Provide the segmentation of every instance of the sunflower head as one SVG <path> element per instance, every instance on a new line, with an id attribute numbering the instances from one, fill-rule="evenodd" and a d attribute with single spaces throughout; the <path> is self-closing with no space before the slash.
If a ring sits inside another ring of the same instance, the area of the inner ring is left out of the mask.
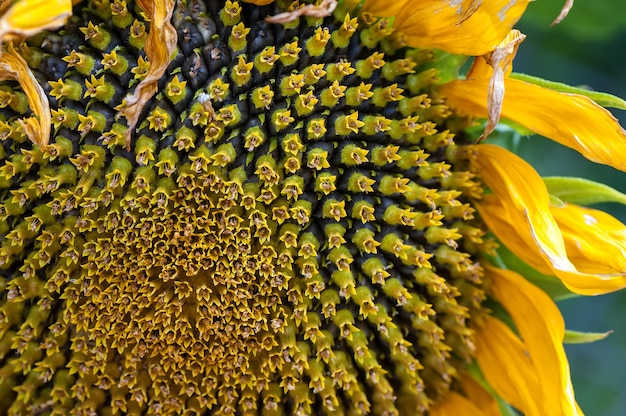
<path id="1" fill-rule="evenodd" d="M 536 382 L 525 348 L 539 364 L 549 357 L 560 366 L 564 355 L 549 342 L 555 355 L 542 354 L 515 309 L 502 319 L 492 309 L 513 308 L 505 298 L 508 289 L 519 288 L 518 302 L 527 306 L 535 296 L 553 318 L 559 313 L 544 293 L 487 263 L 495 254 L 494 238 L 487 233 L 502 226 L 483 218 L 500 187 L 493 162 L 501 155 L 486 145 L 471 146 L 467 105 L 450 106 L 452 83 L 440 85 L 449 75 L 443 61 L 457 64 L 461 59 L 429 48 L 443 45 L 427 24 L 422 35 L 409 28 L 408 12 L 355 1 L 287 2 L 92 0 L 78 3 L 63 29 L 51 31 L 65 15 L 40 24 L 25 42 L 5 44 L 0 63 L 0 409 L 8 414 L 377 414 L 439 414 L 474 395 L 490 397 L 467 373 L 474 361 L 490 376 L 499 370 L 483 358 L 512 355 Z M 502 354 L 489 355 L 489 332 L 510 341 Z M 475 10 L 456 5 L 445 8 L 444 18 L 458 6 L 468 25 L 476 23 Z M 526 5 L 522 1 L 502 16 L 509 24 Z M 527 412 L 526 400 L 504 395 L 496 382 L 497 393 Z M 501 27 L 479 47 L 491 49 Z M 503 323 L 512 317 L 523 341 Z M 421 50 L 412 47 L 419 37 L 431 39 Z M 18 27 L 9 11 L 2 18 Z M 459 38 L 459 54 L 469 45 Z"/>

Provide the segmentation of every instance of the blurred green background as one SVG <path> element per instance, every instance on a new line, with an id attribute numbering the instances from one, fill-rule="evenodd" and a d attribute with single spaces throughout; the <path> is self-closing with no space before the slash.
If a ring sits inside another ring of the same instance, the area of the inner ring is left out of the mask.
<path id="1" fill-rule="evenodd" d="M 549 27 L 566 0 L 539 0 L 530 4 L 524 17 L 517 27 L 528 36 L 519 49 L 513 70 L 577 86 L 584 86 L 626 98 L 626 0 L 577 0 L 568 17 L 557 26 Z M 569 329 L 599 332 L 614 331 L 607 339 L 591 344 L 566 346 L 578 403 L 587 416 L 626 416 L 626 312 L 626 290 L 609 295 L 571 299 L 559 303 Z M 573 151 L 539 137 L 532 137 L 522 141 L 519 154 L 534 165 L 542 176 L 559 175 L 584 177 L 611 185 L 622 192 L 626 192 L 626 173 L 591 163 Z M 626 208 L 612 203 L 596 207 L 607 210 L 626 223 Z M 626 111 L 611 111 L 626 126 Z"/>

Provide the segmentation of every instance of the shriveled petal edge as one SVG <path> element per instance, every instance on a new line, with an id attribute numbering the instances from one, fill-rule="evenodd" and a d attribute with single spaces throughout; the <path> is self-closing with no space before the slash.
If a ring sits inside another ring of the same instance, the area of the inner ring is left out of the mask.
<path id="1" fill-rule="evenodd" d="M 125 97 L 121 105 L 116 108 L 123 117 L 127 118 L 128 128 L 126 132 L 126 148 L 130 150 L 132 132 L 146 103 L 151 99 L 158 89 L 157 82 L 165 72 L 176 49 L 177 41 L 177 32 L 171 23 L 171 19 L 175 4 L 174 0 L 137 0 L 138 5 L 151 19 L 150 31 L 146 40 L 144 47 L 150 66 L 146 77 L 138 84 L 133 93 Z"/>
<path id="2" fill-rule="evenodd" d="M 31 117 L 17 121 L 20 126 L 31 142 L 42 147 L 46 146 L 49 141 L 51 129 L 51 116 L 49 102 L 46 94 L 26 62 L 14 48 L 10 43 L 7 50 L 0 55 L 0 80 L 14 80 L 18 82 L 26 95 L 29 106 L 38 119 Z"/>

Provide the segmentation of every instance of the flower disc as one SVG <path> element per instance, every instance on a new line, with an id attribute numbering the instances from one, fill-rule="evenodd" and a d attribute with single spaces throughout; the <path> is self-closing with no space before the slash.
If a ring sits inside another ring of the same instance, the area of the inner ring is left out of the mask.
<path id="1" fill-rule="evenodd" d="M 0 336 L 0 409 L 15 414 L 50 411 L 59 414 L 422 414 L 455 386 L 455 380 L 473 356 L 472 334 L 467 321 L 480 312 L 484 296 L 478 257 L 489 245 L 468 201 L 482 190 L 454 151 L 455 133 L 466 125 L 430 90 L 436 75 L 430 51 L 405 48 L 389 28 L 389 21 L 350 9 L 346 1 L 327 18 L 303 17 L 277 25 L 264 20 L 285 10 L 273 5 L 260 7 L 233 1 L 176 1 L 171 20 L 177 39 L 173 54 L 168 52 L 168 21 L 159 14 L 171 3 L 92 0 L 78 4 L 68 25 L 58 32 L 47 32 L 20 46 L 20 52 L 49 97 L 54 131 L 48 145 L 31 143 L 21 125 L 31 115 L 18 82 L 6 81 L 0 86 L 0 156 L 1 279 Z M 150 84 L 164 58 L 163 75 Z"/>

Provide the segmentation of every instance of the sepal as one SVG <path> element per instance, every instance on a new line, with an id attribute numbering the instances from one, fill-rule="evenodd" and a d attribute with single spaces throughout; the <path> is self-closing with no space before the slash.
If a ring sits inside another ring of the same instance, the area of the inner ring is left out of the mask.
<path id="1" fill-rule="evenodd" d="M 565 202 L 573 203 L 581 205 L 589 205 L 598 203 L 613 202 L 626 204 L 626 195 L 607 185 L 586 179 L 573 177 L 558 177 L 544 177 L 542 178 L 551 195 Z"/>

